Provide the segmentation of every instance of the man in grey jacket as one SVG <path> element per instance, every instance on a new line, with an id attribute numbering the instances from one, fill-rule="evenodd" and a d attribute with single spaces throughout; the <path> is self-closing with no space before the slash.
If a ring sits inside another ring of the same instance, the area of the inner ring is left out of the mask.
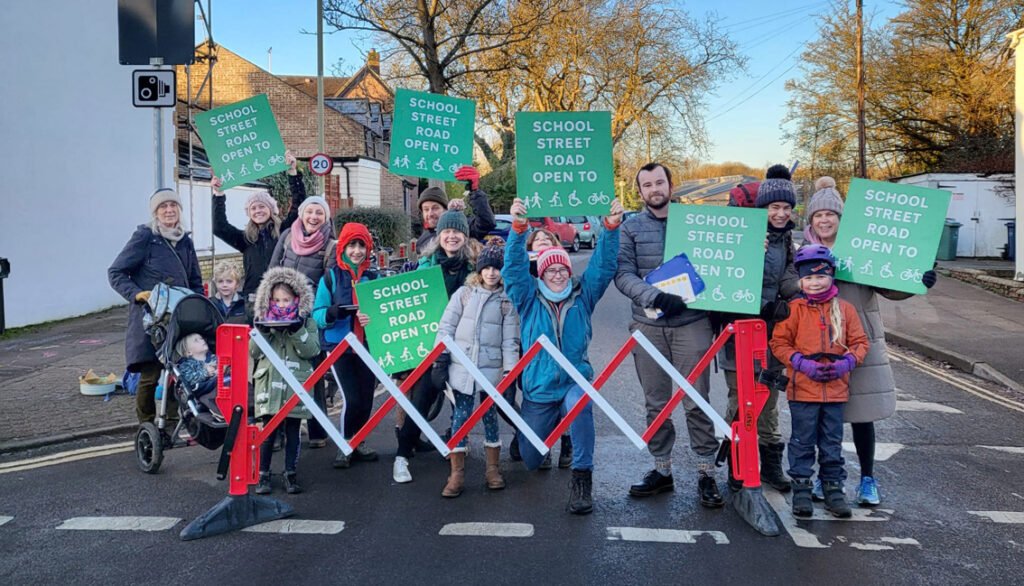
<path id="1" fill-rule="evenodd" d="M 643 278 L 662 263 L 665 246 L 667 221 L 673 186 L 670 171 L 663 165 L 651 162 L 641 167 L 636 176 L 637 187 L 645 204 L 644 210 L 623 224 L 620 235 L 620 248 L 615 283 L 619 290 L 633 301 L 631 331 L 640 331 L 685 377 L 712 344 L 712 330 L 706 312 L 688 308 L 681 297 L 661 291 L 646 282 Z M 724 503 L 714 478 L 715 458 L 719 446 L 711 419 L 688 397 L 683 401 L 691 448 L 697 456 L 699 501 L 707 508 L 720 508 Z M 630 496 L 645 497 L 674 490 L 671 455 L 675 440 L 673 420 L 668 418 L 647 444 L 656 466 L 640 482 L 630 487 Z M 648 426 L 652 423 L 668 402 L 674 390 L 674 383 L 647 353 L 638 348 L 633 353 L 638 377 L 644 391 Z M 693 386 L 707 400 L 709 393 L 709 374 L 705 369 Z M 653 318 L 646 313 L 648 309 L 662 311 L 661 317 Z"/>

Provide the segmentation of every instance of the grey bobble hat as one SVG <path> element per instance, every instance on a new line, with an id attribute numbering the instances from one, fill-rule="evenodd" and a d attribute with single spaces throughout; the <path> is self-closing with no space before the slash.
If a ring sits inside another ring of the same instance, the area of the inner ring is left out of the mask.
<path id="1" fill-rule="evenodd" d="M 437 224 L 436 230 L 439 235 L 444 229 L 454 229 L 460 231 L 468 237 L 469 233 L 469 226 L 468 221 L 464 213 L 460 211 L 449 210 L 442 214 Z"/>
<path id="2" fill-rule="evenodd" d="M 807 205 L 806 212 L 806 217 L 809 222 L 816 212 L 825 210 L 832 211 L 841 216 L 843 212 L 844 203 L 838 191 L 833 187 L 825 187 L 817 191 L 811 198 Z"/>

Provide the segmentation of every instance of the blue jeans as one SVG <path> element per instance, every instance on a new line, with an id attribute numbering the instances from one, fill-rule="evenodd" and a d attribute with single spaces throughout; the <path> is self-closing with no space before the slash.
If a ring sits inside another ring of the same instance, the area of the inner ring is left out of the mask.
<path id="1" fill-rule="evenodd" d="M 460 430 L 472 413 L 475 403 L 473 395 L 454 391 L 455 405 L 453 412 L 452 429 L 453 434 Z M 501 447 L 498 429 L 497 407 L 493 404 L 483 415 L 485 438 L 484 446 L 489 447 Z M 468 434 L 459 443 L 453 451 L 460 452 L 467 452 L 468 440 Z M 486 393 L 481 393 L 483 399 Z"/>
<path id="2" fill-rule="evenodd" d="M 534 402 L 524 397 L 522 403 L 520 414 L 527 424 L 544 441 L 564 416 L 584 394 L 581 388 L 574 385 L 561 402 L 542 403 Z M 593 455 L 595 443 L 595 431 L 593 419 L 592 403 L 588 403 L 569 428 L 573 446 L 572 470 L 593 470 Z M 524 464 L 530 470 L 536 470 L 545 458 L 541 455 L 520 431 L 517 437 Z"/>
<path id="3" fill-rule="evenodd" d="M 842 482 L 846 479 L 845 462 L 842 453 L 843 423 L 843 412 L 845 403 L 825 403 L 790 401 L 789 406 L 791 414 L 792 430 L 790 441 L 788 446 L 789 474 L 793 479 L 807 479 L 812 478 L 816 447 L 819 467 L 818 478 L 823 482 Z"/>

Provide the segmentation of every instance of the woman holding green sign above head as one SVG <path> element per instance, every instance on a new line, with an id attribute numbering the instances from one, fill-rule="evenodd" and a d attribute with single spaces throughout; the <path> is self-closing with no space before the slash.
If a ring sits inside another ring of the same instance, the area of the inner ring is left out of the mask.
<path id="1" fill-rule="evenodd" d="M 528 348 L 542 336 L 546 336 L 587 380 L 593 380 L 594 372 L 588 356 L 589 342 L 592 336 L 591 317 L 598 302 L 615 276 L 619 243 L 619 227 L 624 210 L 617 199 L 613 200 L 596 248 L 587 269 L 581 277 L 574 278 L 568 253 L 559 247 L 546 248 L 537 259 L 538 278 L 529 274 L 529 258 L 526 248 L 527 210 L 523 201 L 516 197 L 511 208 L 514 221 L 506 247 L 502 276 L 506 284 L 506 292 L 520 316 L 522 349 Z M 580 400 L 584 392 L 547 352 L 542 352 L 526 366 L 523 376 L 523 396 L 521 415 L 533 431 L 543 438 L 550 434 L 561 418 Z M 592 477 L 595 436 L 592 408 L 588 403 L 571 424 L 573 451 L 569 501 L 566 509 L 573 514 L 592 513 Z M 532 471 L 540 466 L 544 458 L 525 437 L 519 437 L 520 450 L 526 467 Z"/>
<path id="2" fill-rule="evenodd" d="M 849 381 L 849 400 L 844 411 L 844 421 L 850 422 L 861 471 L 861 478 L 855 499 L 860 505 L 873 506 L 880 504 L 880 495 L 874 475 L 875 430 L 873 422 L 890 417 L 895 411 L 895 384 L 889 360 L 877 295 L 893 300 L 907 299 L 912 294 L 837 280 L 839 296 L 854 306 L 869 338 L 870 348 L 866 357 L 852 372 Z M 822 244 L 830 248 L 834 246 L 844 203 L 832 178 L 825 176 L 815 182 L 816 192 L 809 201 L 806 211 L 807 225 L 804 231 L 805 243 Z M 935 271 L 926 271 L 921 282 L 928 288 L 934 286 L 937 277 Z M 820 481 L 815 481 L 814 495 L 817 500 L 824 500 Z"/>

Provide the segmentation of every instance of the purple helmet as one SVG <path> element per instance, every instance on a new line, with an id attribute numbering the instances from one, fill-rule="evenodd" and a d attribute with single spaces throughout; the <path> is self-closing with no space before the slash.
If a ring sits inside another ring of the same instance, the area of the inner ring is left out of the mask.
<path id="1" fill-rule="evenodd" d="M 801 247 L 797 252 L 794 259 L 794 263 L 801 278 L 810 274 L 822 273 L 834 275 L 835 271 L 835 260 L 829 248 L 820 244 L 812 244 Z"/>

